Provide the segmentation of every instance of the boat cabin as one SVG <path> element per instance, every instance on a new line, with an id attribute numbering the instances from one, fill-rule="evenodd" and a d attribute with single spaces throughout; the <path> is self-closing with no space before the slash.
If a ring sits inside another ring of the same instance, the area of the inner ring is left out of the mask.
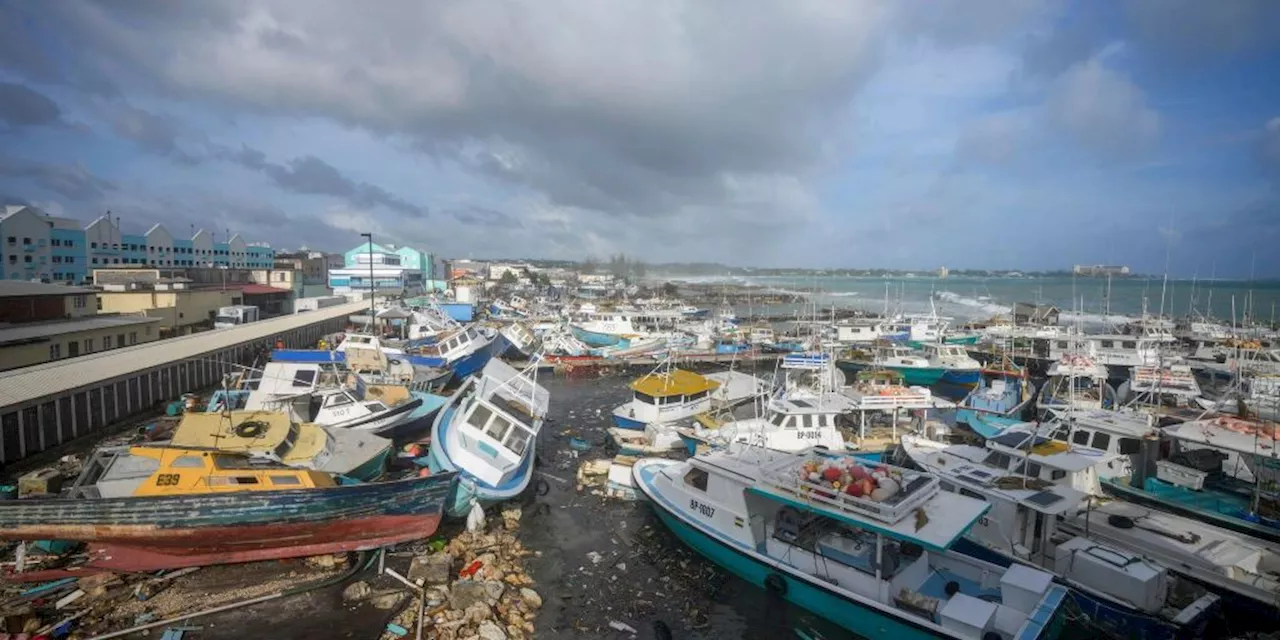
<path id="1" fill-rule="evenodd" d="M 71 489 L 71 498 L 113 498 L 133 496 L 156 496 L 331 487 L 336 484 L 331 474 L 282 466 L 274 462 L 230 453 L 194 448 L 159 446 L 108 447 L 97 450 L 87 463 Z"/>
<path id="2" fill-rule="evenodd" d="M 1113 335 L 1061 336 L 1049 341 L 1049 359 L 1059 360 L 1064 356 L 1071 354 L 1082 354 L 1103 365 L 1128 367 L 1139 366 L 1158 366 L 1161 361 L 1161 347 L 1165 342 L 1163 338 L 1140 335 L 1117 334 Z"/>
<path id="3" fill-rule="evenodd" d="M 919 350 L 935 365 L 947 367 L 951 369 L 979 369 L 982 365 L 970 356 L 964 346 L 941 343 L 925 343 L 920 345 Z"/>
<path id="4" fill-rule="evenodd" d="M 490 360 L 480 378 L 457 409 L 458 417 L 454 417 L 452 425 L 458 429 L 460 437 L 451 439 L 456 448 L 449 453 L 459 468 L 491 487 L 498 487 L 518 474 L 522 465 L 530 459 L 524 454 L 533 445 L 549 406 L 549 393 L 527 376 L 498 360 Z"/>
<path id="5" fill-rule="evenodd" d="M 712 403 L 711 394 L 722 385 L 697 373 L 673 368 L 665 371 L 656 371 L 646 375 L 632 383 L 633 399 L 630 404 L 628 417 L 643 423 L 657 423 L 685 418 L 710 410 Z"/>
<path id="6" fill-rule="evenodd" d="M 872 343 L 883 337 L 884 333 L 881 321 L 869 319 L 841 320 L 834 325 L 836 342 L 843 344 L 854 344 L 858 343 L 867 344 Z"/>
<path id="7" fill-rule="evenodd" d="M 487 345 L 487 343 L 474 326 L 467 326 L 439 336 L 435 343 L 421 347 L 421 353 L 426 356 L 432 356 L 441 358 L 447 362 L 451 363 L 464 357 Z"/>

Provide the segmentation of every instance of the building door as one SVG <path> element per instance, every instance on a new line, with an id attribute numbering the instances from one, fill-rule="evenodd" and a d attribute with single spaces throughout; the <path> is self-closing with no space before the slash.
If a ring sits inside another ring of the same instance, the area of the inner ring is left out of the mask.
<path id="1" fill-rule="evenodd" d="M 80 345 L 78 340 L 72 340 L 68 342 L 68 357 L 77 357 L 79 354 Z"/>

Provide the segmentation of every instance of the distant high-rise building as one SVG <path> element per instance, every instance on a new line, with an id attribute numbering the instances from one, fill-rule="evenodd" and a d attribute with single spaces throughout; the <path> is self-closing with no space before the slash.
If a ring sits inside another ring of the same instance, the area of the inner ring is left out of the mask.
<path id="1" fill-rule="evenodd" d="M 941 279 L 947 278 L 949 274 L 949 269 L 945 266 L 940 266 L 937 272 L 937 277 Z"/>

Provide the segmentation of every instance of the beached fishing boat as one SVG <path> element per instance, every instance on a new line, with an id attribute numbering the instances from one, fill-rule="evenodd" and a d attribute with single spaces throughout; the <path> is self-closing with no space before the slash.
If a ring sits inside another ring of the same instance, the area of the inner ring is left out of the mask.
<path id="1" fill-rule="evenodd" d="M 1039 434 L 1031 424 L 1010 429 L 981 447 L 968 445 L 945 446 L 946 454 L 962 458 L 969 464 L 992 468 L 989 473 L 1016 478 L 1008 483 L 1042 487 L 1058 484 L 1095 497 L 1081 509 L 1063 511 L 1055 516 L 1057 531 L 1123 550 L 1130 557 L 1142 557 L 1186 579 L 1206 586 L 1220 597 L 1227 615 L 1255 618 L 1265 630 L 1280 620 L 1280 545 L 1190 518 L 1123 500 L 1099 499 L 1101 479 L 1109 476 L 1111 464 L 1120 457 L 1115 454 L 1067 447 L 1060 439 Z M 1033 520 L 1014 524 L 1035 528 Z"/>
<path id="2" fill-rule="evenodd" d="M 414 348 L 411 352 L 421 357 L 424 364 L 453 370 L 453 380 L 460 380 L 469 376 L 482 369 L 493 355 L 493 337 L 473 325 L 469 325 L 436 335 L 434 343 Z"/>
<path id="3" fill-rule="evenodd" d="M 1155 462 L 1155 473 L 1140 475 L 1131 480 L 1123 477 L 1103 485 L 1104 489 L 1118 496 L 1276 542 L 1280 542 L 1280 459 L 1277 455 L 1277 424 L 1246 420 L 1228 416 L 1221 416 L 1183 423 L 1162 429 L 1160 433 L 1168 444 L 1167 454 Z"/>
<path id="4" fill-rule="evenodd" d="M 887 369 L 901 374 L 908 385 L 931 386 L 938 383 L 946 373 L 945 368 L 932 365 L 927 358 L 904 346 L 880 344 L 871 347 L 869 351 L 862 349 L 850 351 L 847 357 L 837 361 L 837 366 L 841 369 L 855 374 L 862 371 L 872 369 Z"/>
<path id="5" fill-rule="evenodd" d="M 988 438 L 999 434 L 1004 428 L 1020 423 L 1029 418 L 1029 409 L 1035 397 L 1035 386 L 1030 381 L 1026 371 L 1006 357 L 1001 361 L 981 370 L 978 386 L 968 394 L 957 406 L 955 421 L 966 426 L 980 436 Z"/>
<path id="6" fill-rule="evenodd" d="M 720 387 L 719 383 L 700 374 L 676 368 L 671 358 L 666 358 L 654 370 L 631 383 L 630 387 L 633 393 L 632 399 L 614 409 L 612 414 L 615 428 L 643 431 L 649 424 L 680 421 L 707 411 L 711 408 L 711 392 Z"/>
<path id="7" fill-rule="evenodd" d="M 739 445 L 731 450 L 706 453 L 682 462 L 651 458 L 633 463 L 634 484 L 664 522 L 683 542 L 712 561 L 750 583 L 864 637 L 1029 639 L 1055 636 L 1060 608 L 1066 592 L 1048 573 L 1022 565 L 1003 567 L 950 550 L 957 539 L 987 513 L 988 503 L 964 496 L 939 494 L 939 482 L 930 475 L 816 450 L 790 454 Z"/>
<path id="8" fill-rule="evenodd" d="M 432 417 L 444 404 L 444 398 L 433 394 L 413 391 L 402 385 L 367 384 L 362 377 L 338 365 L 273 361 L 266 364 L 259 378 L 245 382 L 243 409 L 254 411 L 284 411 L 293 421 L 314 423 L 327 427 L 362 430 L 392 438 L 423 430 L 429 425 Z"/>
<path id="9" fill-rule="evenodd" d="M 482 506 L 516 497 L 527 487 L 534 472 L 536 440 L 549 406 L 549 392 L 536 383 L 537 361 L 533 362 L 521 372 L 499 360 L 491 360 L 478 376 L 468 379 L 450 398 L 435 420 L 429 452 L 423 463 L 435 473 L 458 471 L 460 475 L 457 492 L 450 500 L 447 511 L 452 516 L 465 516 L 475 504 Z"/>
<path id="10" fill-rule="evenodd" d="M 384 473 L 392 447 L 392 441 L 365 431 L 324 427 L 315 424 L 293 422 L 286 413 L 262 411 L 226 411 L 215 413 L 186 413 L 170 437 L 170 446 L 237 453 L 286 465 L 350 477 L 362 481 L 374 481 Z"/>
<path id="11" fill-rule="evenodd" d="M 500 328 L 493 344 L 492 351 L 493 356 L 521 360 L 528 360 L 541 349 L 542 342 L 528 326 L 521 322 L 513 322 Z"/>
<path id="12" fill-rule="evenodd" d="M 71 499 L 0 500 L 0 539 L 17 540 L 57 539 L 88 543 L 86 568 L 134 572 L 297 557 L 371 549 L 428 537 L 435 532 L 454 481 L 453 473 L 388 482 L 339 485 L 330 474 L 284 466 L 236 454 L 173 447 L 141 446 L 98 450 L 87 464 L 70 491 Z"/>
<path id="13" fill-rule="evenodd" d="M 961 346 L 934 343 L 920 345 L 919 349 L 924 355 L 932 366 L 943 368 L 944 372 L 940 380 L 943 383 L 960 386 L 973 386 L 978 383 L 982 366 L 978 361 L 970 357 L 967 351 Z"/>
<path id="14" fill-rule="evenodd" d="M 412 391 L 434 393 L 444 388 L 452 378 L 453 372 L 446 368 L 432 365 L 439 364 L 385 345 L 378 337 L 366 334 L 348 333 L 342 334 L 333 349 L 279 349 L 272 352 L 272 360 L 278 362 L 309 363 L 342 363 L 349 370 L 355 372 L 369 384 L 404 385 Z"/>
<path id="15" fill-rule="evenodd" d="M 989 515 L 978 522 L 955 547 L 958 551 L 1005 566 L 1023 562 L 1054 573 L 1072 588 L 1071 599 L 1084 615 L 1080 620 L 1087 628 L 1116 637 L 1143 638 L 1202 638 L 1210 621 L 1219 615 L 1219 597 L 1189 577 L 1179 575 L 1133 551 L 1081 536 L 1058 534 L 1057 521 L 1085 508 L 1086 495 L 1069 487 L 1010 473 L 1008 469 L 985 465 L 972 446 L 943 444 L 908 434 L 901 441 L 901 449 L 914 464 L 938 477 L 943 492 L 982 499 L 992 505 Z"/>

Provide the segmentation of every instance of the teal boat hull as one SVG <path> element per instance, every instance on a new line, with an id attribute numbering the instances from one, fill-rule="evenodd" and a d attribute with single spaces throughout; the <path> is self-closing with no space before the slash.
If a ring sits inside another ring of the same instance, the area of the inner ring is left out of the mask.
<path id="1" fill-rule="evenodd" d="M 654 468 L 636 467 L 634 479 L 640 495 L 650 502 L 659 518 L 685 544 L 709 560 L 756 587 L 764 589 L 863 638 L 893 638 L 895 640 L 935 638 L 941 635 L 925 626 L 882 612 L 849 597 L 781 571 L 747 553 L 746 548 L 739 542 L 705 532 L 688 524 L 674 512 L 678 508 L 653 490 Z M 1054 611 L 1041 612 L 1043 620 L 1037 620 L 1018 636 L 1019 640 L 1053 637 L 1061 629 Z M 775 575 L 786 585 L 777 589 Z M 766 586 L 766 580 L 775 581 L 774 589 Z"/>
<path id="2" fill-rule="evenodd" d="M 388 460 L 391 454 L 392 448 L 389 443 L 382 451 L 357 467 L 344 475 L 365 482 L 370 482 L 379 479 L 384 473 L 387 467 Z"/>
<path id="3" fill-rule="evenodd" d="M 874 365 L 869 363 L 849 360 L 839 360 L 836 365 L 841 370 L 855 374 L 861 371 L 874 369 L 889 370 L 902 374 L 905 384 L 915 386 L 931 386 L 937 384 L 946 373 L 947 369 L 939 367 L 901 367 Z"/>

